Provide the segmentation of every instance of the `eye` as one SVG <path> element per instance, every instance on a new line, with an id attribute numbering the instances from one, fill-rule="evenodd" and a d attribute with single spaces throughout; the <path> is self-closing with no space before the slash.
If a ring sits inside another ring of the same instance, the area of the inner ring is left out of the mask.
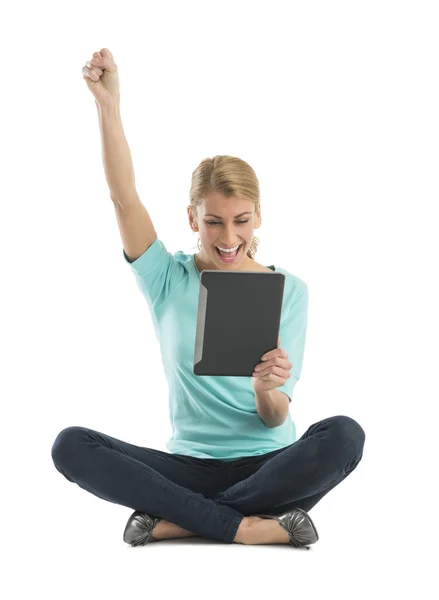
<path id="1" fill-rule="evenodd" d="M 207 221 L 206 223 L 210 225 L 213 225 L 220 224 L 220 222 L 214 221 L 216 222 L 212 221 Z M 247 220 L 243 220 L 236 222 L 242 224 L 244 223 L 246 223 L 249 221 Z"/>

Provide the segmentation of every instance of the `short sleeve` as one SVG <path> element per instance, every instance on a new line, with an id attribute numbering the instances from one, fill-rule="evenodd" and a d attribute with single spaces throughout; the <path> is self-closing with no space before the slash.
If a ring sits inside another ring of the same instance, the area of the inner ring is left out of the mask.
<path id="1" fill-rule="evenodd" d="M 287 314 L 281 323 L 279 334 L 280 338 L 280 347 L 286 350 L 289 361 L 293 364 L 290 373 L 290 377 L 284 384 L 276 389 L 287 394 L 290 402 L 296 384 L 300 377 L 303 362 L 307 327 L 308 305 L 308 287 L 301 279 L 299 288 Z"/>
<path id="2" fill-rule="evenodd" d="M 155 311 L 159 305 L 163 304 L 178 285 L 183 281 L 186 271 L 182 264 L 176 260 L 174 256 L 167 250 L 163 242 L 156 237 L 155 241 L 152 244 L 142 255 L 132 262 L 129 260 L 123 248 L 123 255 L 125 262 L 129 265 L 135 276 L 138 287 L 146 299 L 150 308 Z"/>

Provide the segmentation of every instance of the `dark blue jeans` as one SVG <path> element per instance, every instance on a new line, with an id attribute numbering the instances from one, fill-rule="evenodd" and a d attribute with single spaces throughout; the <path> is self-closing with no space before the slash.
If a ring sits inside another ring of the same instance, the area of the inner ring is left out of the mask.
<path id="1" fill-rule="evenodd" d="M 74 426 L 63 429 L 56 437 L 51 452 L 56 469 L 70 481 L 102 499 L 162 518 L 200 536 L 232 544 L 243 517 L 258 514 L 280 514 L 297 507 L 309 511 L 332 489 L 342 481 L 356 468 L 362 457 L 365 436 L 364 429 L 353 419 L 346 416 L 334 416 L 311 425 L 298 441 L 288 446 L 263 455 L 244 457 L 231 461 L 191 457 L 134 445 L 84 427 Z"/>

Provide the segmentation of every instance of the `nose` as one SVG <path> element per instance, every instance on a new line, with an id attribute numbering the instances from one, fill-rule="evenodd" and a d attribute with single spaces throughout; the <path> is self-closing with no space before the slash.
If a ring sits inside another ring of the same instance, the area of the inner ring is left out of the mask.
<path id="1" fill-rule="evenodd" d="M 236 232 L 234 224 L 229 226 L 225 225 L 224 228 L 224 233 L 221 237 L 221 242 L 225 245 L 230 248 L 236 245 L 241 243 L 239 236 Z"/>

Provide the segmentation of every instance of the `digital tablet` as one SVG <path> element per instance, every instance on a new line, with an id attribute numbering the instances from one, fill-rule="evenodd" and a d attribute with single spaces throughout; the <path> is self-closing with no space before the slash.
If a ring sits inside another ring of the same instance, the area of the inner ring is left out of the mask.
<path id="1" fill-rule="evenodd" d="M 201 274 L 198 305 L 193 373 L 197 375 L 238 376 L 251 377 L 255 366 L 261 362 L 261 357 L 267 352 L 276 348 L 278 343 L 285 279 L 285 275 L 278 272 L 204 270 Z"/>

